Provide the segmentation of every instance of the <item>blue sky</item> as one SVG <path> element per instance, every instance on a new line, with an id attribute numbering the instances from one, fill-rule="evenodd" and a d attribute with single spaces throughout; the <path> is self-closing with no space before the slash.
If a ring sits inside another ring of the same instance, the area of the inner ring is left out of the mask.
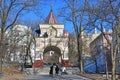
<path id="1" fill-rule="evenodd" d="M 59 23 L 63 23 L 65 26 L 65 28 L 63 29 L 70 31 L 68 32 L 73 32 L 74 31 L 71 23 L 69 22 L 67 22 L 60 17 L 58 16 L 59 12 L 59 11 L 64 4 L 62 1 L 63 0 L 49 0 L 47 3 L 47 1 L 42 4 L 42 6 L 38 6 L 41 8 L 39 12 L 41 13 L 37 13 L 37 15 L 33 12 L 29 12 L 29 13 L 25 15 L 25 18 L 28 20 L 40 20 L 40 18 L 41 14 L 43 18 L 46 18 L 47 17 L 49 13 L 51 8 L 50 6 L 52 3 L 53 7 L 52 8 L 55 15 Z"/>
<path id="2" fill-rule="evenodd" d="M 38 8 L 40 8 L 39 12 L 37 12 L 37 14 L 31 11 L 32 12 L 27 13 L 24 17 L 24 19 L 27 19 L 29 23 L 29 20 L 31 20 L 30 23 L 31 21 L 34 22 L 33 20 L 37 21 L 41 21 L 42 18 L 42 21 L 44 17 L 44 20 L 48 15 L 50 11 L 51 7 L 50 6 L 52 3 L 53 7 L 52 8 L 55 15 L 59 23 L 63 23 L 65 25 L 64 29 L 70 31 L 68 32 L 72 32 L 73 34 L 74 30 L 72 23 L 67 21 L 61 17 L 59 15 L 58 17 L 61 8 L 65 5 L 64 4 L 63 0 L 43 0 L 43 3 L 38 6 Z M 82 5 L 84 0 L 79 0 L 81 1 L 78 0 L 79 2 L 77 6 L 78 6 L 78 7 Z M 92 0 L 89 2 L 93 5 L 96 5 L 98 3 L 94 2 L 97 0 Z M 43 18 L 40 17 L 42 16 Z"/>

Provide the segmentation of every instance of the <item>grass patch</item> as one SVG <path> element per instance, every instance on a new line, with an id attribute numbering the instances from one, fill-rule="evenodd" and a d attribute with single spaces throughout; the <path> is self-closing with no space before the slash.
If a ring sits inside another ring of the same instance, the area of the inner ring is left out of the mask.
<path id="1" fill-rule="evenodd" d="M 19 80 L 25 77 L 26 76 L 25 73 L 24 73 L 17 69 L 13 67 L 8 67 L 4 66 L 2 69 L 2 73 L 3 75 L 0 79 L 1 80 Z"/>

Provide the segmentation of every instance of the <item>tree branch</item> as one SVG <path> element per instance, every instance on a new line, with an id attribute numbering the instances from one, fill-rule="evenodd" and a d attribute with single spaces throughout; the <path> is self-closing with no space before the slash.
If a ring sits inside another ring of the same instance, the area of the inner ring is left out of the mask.
<path id="1" fill-rule="evenodd" d="M 13 22 L 9 25 L 7 26 L 5 30 L 6 30 L 15 23 L 19 15 L 26 7 L 25 6 L 21 8 L 17 13 L 15 17 Z"/>

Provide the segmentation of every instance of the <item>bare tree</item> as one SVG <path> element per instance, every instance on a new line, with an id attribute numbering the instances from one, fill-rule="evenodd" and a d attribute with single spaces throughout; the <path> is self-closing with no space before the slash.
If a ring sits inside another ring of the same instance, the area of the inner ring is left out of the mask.
<path id="1" fill-rule="evenodd" d="M 96 0 L 96 4 L 94 5 L 89 7 L 89 9 L 90 14 L 89 14 L 91 17 L 91 24 L 93 24 L 93 26 L 97 27 L 98 30 L 100 30 L 106 39 L 110 47 L 112 59 L 112 80 L 115 80 L 115 76 L 116 60 L 116 55 L 119 44 L 119 40 L 120 36 L 119 37 L 120 23 L 119 25 L 120 21 L 120 10 L 119 12 L 120 8 L 120 1 L 118 0 Z M 112 41 L 111 38 L 107 38 L 105 35 L 104 29 L 108 29 L 106 30 L 111 29 L 112 31 Z M 91 10 L 90 8 L 91 7 Z"/>
<path id="2" fill-rule="evenodd" d="M 66 5 L 62 8 L 62 12 L 60 14 L 62 15 L 59 15 L 63 17 L 68 21 L 70 21 L 73 25 L 74 30 L 75 32 L 77 43 L 77 48 L 78 58 L 79 56 L 78 60 L 80 71 L 81 72 L 83 72 L 83 68 L 82 55 L 82 51 L 83 53 L 82 48 L 83 43 L 82 40 L 82 32 L 87 29 L 88 29 L 88 25 L 87 27 L 88 21 L 88 17 L 89 19 L 87 12 L 86 14 L 86 10 L 85 10 L 88 4 L 86 3 L 88 3 L 87 0 L 64 0 L 65 4 Z M 63 12 L 65 13 L 62 13 Z"/>
<path id="3" fill-rule="evenodd" d="M 8 49 L 6 54 L 4 54 L 5 58 L 3 58 L 4 61 L 8 61 L 6 62 L 11 64 L 11 62 L 14 63 L 13 66 L 16 62 L 17 64 L 16 66 L 20 67 L 19 66 L 20 64 L 24 62 L 26 64 L 25 62 L 28 60 L 31 61 L 29 64 L 33 65 L 32 64 L 32 61 L 31 54 L 35 54 L 36 53 L 32 51 L 31 53 L 31 50 L 35 50 L 32 48 L 35 48 L 35 39 L 33 35 L 32 34 L 31 28 L 26 26 L 21 25 L 17 25 L 9 31 L 9 35 L 7 35 L 8 44 L 8 48 L 6 49 Z M 26 61 L 24 60 L 26 57 Z M 30 59 L 27 59 L 28 58 Z"/>
<path id="4" fill-rule="evenodd" d="M 8 29 L 14 25 L 16 21 L 20 16 L 21 18 L 23 14 L 27 11 L 29 11 L 35 9 L 35 6 L 37 6 L 36 3 L 37 5 L 39 0 L 0 0 L 0 50 L 1 48 L 0 52 L 1 50 L 0 55 L 0 71 L 2 71 L 2 58 L 5 52 L 2 50 L 5 49 L 5 41 L 4 43 L 5 39 L 5 35 L 7 34 L 5 34 L 7 30 Z"/>

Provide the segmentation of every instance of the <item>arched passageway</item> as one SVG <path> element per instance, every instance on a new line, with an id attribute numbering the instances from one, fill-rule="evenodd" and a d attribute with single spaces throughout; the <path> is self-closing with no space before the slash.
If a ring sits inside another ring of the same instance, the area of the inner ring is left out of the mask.
<path id="1" fill-rule="evenodd" d="M 51 63 L 49 64 L 54 63 L 59 63 L 59 62 L 61 58 L 61 51 L 58 47 L 54 46 L 48 46 L 44 49 L 43 56 L 43 62 L 46 63 Z"/>

